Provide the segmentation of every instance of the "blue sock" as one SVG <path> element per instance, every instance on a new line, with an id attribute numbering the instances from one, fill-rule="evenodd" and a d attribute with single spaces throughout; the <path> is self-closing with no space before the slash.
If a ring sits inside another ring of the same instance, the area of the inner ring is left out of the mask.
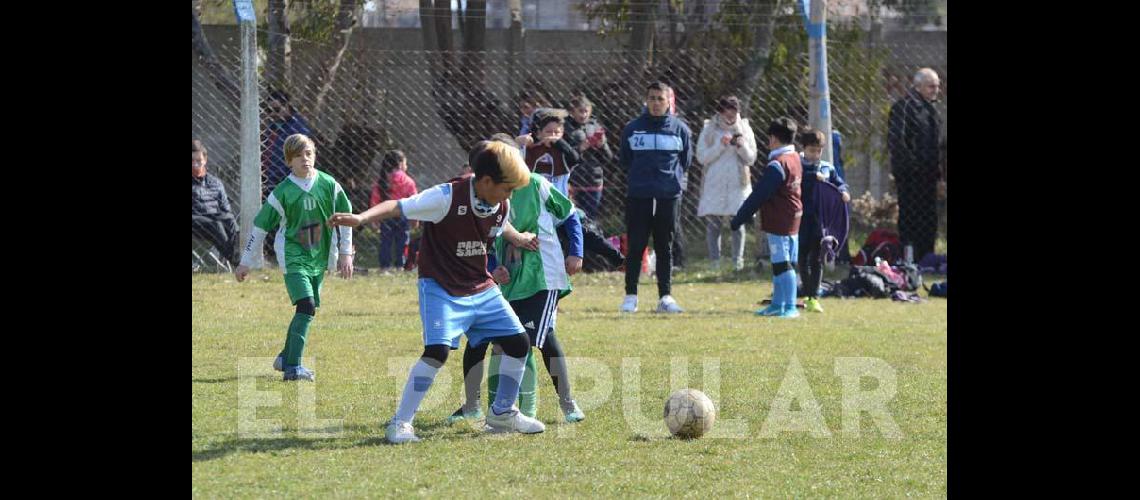
<path id="1" fill-rule="evenodd" d="M 520 382 L 524 375 L 526 358 L 515 358 L 504 354 L 501 358 L 497 392 L 491 407 L 492 412 L 498 416 L 510 410 L 518 398 Z"/>
<path id="2" fill-rule="evenodd" d="M 794 306 L 795 288 L 795 279 L 793 271 L 790 270 L 773 277 L 773 283 L 774 287 L 772 303 L 783 307 L 789 303 L 788 298 L 790 294 L 792 300 L 791 302 Z"/>
<path id="3" fill-rule="evenodd" d="M 786 307 L 794 308 L 796 303 L 797 281 L 794 262 L 792 268 L 784 274 L 787 284 L 785 291 L 784 303 Z"/>

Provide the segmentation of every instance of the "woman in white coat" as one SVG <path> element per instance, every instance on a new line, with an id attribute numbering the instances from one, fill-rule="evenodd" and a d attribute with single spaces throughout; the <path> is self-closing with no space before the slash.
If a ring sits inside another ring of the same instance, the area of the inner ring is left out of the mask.
<path id="1" fill-rule="evenodd" d="M 740 118 L 739 101 L 735 96 L 725 96 L 718 99 L 717 114 L 705 121 L 696 146 L 697 159 L 705 168 L 697 215 L 706 218 L 706 233 L 709 257 L 716 266 L 720 263 L 720 244 L 722 232 L 729 231 L 729 222 L 751 191 L 750 166 L 757 158 L 757 148 L 755 138 L 747 119 Z M 732 254 L 734 269 L 743 270 L 743 258 L 745 230 L 742 225 L 732 236 L 733 243 Z"/>

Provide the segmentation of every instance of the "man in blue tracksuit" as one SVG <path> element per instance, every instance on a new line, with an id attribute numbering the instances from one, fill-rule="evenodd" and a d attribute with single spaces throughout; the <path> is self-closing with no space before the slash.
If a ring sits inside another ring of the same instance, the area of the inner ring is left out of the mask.
<path id="1" fill-rule="evenodd" d="M 620 153 L 620 164 L 627 173 L 626 221 L 628 242 L 625 264 L 626 272 L 626 294 L 621 307 L 622 312 L 632 313 L 637 311 L 637 288 L 643 253 L 652 230 L 656 255 L 656 273 L 660 299 L 656 312 L 678 313 L 683 312 L 671 295 L 672 247 L 684 179 L 692 162 L 691 131 L 684 121 L 669 113 L 668 86 L 660 82 L 654 82 L 647 87 L 646 112 L 626 125 L 622 133 Z"/>

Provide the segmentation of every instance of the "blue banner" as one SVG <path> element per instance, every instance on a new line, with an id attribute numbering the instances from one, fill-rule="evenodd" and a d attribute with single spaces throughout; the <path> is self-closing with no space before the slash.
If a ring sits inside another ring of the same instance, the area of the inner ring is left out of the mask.
<path id="1" fill-rule="evenodd" d="M 255 13 L 252 0 L 234 0 L 235 13 L 239 23 L 245 21 L 255 22 Z"/>

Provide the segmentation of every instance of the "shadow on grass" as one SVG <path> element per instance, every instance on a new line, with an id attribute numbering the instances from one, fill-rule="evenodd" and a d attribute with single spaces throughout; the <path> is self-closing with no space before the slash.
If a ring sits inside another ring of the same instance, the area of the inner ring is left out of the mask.
<path id="1" fill-rule="evenodd" d="M 237 380 L 237 376 L 231 376 L 233 377 L 215 378 L 194 378 L 192 383 L 221 383 L 235 381 Z"/>
<path id="2" fill-rule="evenodd" d="M 230 439 L 211 447 L 193 452 L 193 462 L 202 462 L 218 459 L 239 451 L 249 453 L 262 453 L 289 450 L 329 450 L 376 446 L 391 446 L 384 436 L 385 430 L 384 424 L 372 425 L 344 425 L 334 437 L 307 437 L 302 435 L 295 429 L 283 432 L 273 437 L 258 437 Z M 464 439 L 481 438 L 490 434 L 463 425 L 449 426 L 444 420 L 417 425 L 416 433 L 421 439 L 436 441 L 440 440 L 451 441 Z"/>

